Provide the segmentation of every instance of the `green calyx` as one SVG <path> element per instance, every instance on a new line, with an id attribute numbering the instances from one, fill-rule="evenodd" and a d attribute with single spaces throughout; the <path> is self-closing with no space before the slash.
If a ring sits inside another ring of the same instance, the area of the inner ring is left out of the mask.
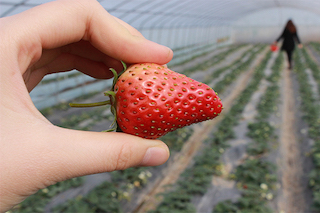
<path id="1" fill-rule="evenodd" d="M 109 96 L 109 100 L 100 102 L 92 103 L 69 103 L 69 106 L 72 107 L 76 107 L 80 108 L 85 107 L 93 107 L 107 105 L 111 105 L 111 111 L 114 116 L 114 119 L 111 125 L 109 130 L 102 131 L 105 132 L 111 132 L 117 130 L 117 131 L 121 131 L 121 129 L 117 127 L 117 116 L 115 107 L 116 103 L 115 95 L 114 88 L 115 84 L 116 84 L 119 77 L 127 68 L 126 64 L 122 61 L 121 62 L 124 68 L 119 74 L 112 68 L 110 68 L 114 76 L 112 88 L 112 89 L 113 90 L 104 92 L 104 93 L 105 96 Z"/>

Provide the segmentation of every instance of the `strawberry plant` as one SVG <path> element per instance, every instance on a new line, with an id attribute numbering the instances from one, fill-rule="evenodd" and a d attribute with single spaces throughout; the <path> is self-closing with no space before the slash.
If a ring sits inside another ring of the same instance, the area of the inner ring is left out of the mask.
<path id="1" fill-rule="evenodd" d="M 172 151 L 180 151 L 183 145 L 193 133 L 193 128 L 187 127 L 185 127 L 177 130 L 173 132 L 170 132 L 159 139 L 161 140 L 167 144 L 171 152 Z"/>
<path id="2" fill-rule="evenodd" d="M 75 199 L 67 201 L 67 202 L 55 208 L 53 212 L 57 212 L 61 213 L 66 212 L 66 213 L 73 212 L 82 212 L 103 213 L 122 212 L 120 202 L 123 198 L 123 195 L 112 183 L 106 182 L 96 188 L 96 189 L 85 196 L 80 196 Z"/>
<path id="3" fill-rule="evenodd" d="M 320 43 L 316 42 L 311 42 L 310 44 L 311 48 L 312 46 L 314 50 L 319 54 L 320 54 Z"/>
<path id="4" fill-rule="evenodd" d="M 310 68 L 310 69 L 312 73 L 313 77 L 315 80 L 317 84 L 318 91 L 318 95 L 320 95 L 320 70 L 318 64 L 316 64 L 304 48 L 303 50 L 302 48 L 301 52 L 306 61 L 305 66 L 306 64 L 306 67 Z M 318 101 L 320 98 L 320 97 L 318 97 Z"/>
<path id="5" fill-rule="evenodd" d="M 215 84 L 215 90 L 220 93 L 222 93 L 226 87 L 232 83 L 235 79 L 237 79 L 242 72 L 248 69 L 253 60 L 257 57 L 257 54 L 261 52 L 265 47 L 263 46 L 258 46 L 256 52 L 255 49 L 251 51 L 248 53 L 246 54 L 249 56 L 248 59 L 243 62 L 241 57 L 236 63 L 237 64 L 236 66 L 232 66 L 231 72 L 225 75 L 223 79 Z M 212 81 L 212 78 L 217 76 L 213 73 L 211 78 L 206 79 L 209 81 Z"/>
<path id="6" fill-rule="evenodd" d="M 67 189 L 76 187 L 80 186 L 83 182 L 83 177 L 77 177 L 79 178 L 75 178 L 61 182 L 59 182 L 56 184 L 40 190 L 35 194 L 29 197 L 21 203 L 13 208 L 11 211 L 13 212 L 30 213 L 43 212 L 45 211 L 45 207 L 53 197 L 62 192 L 67 190 Z"/>
<path id="7" fill-rule="evenodd" d="M 70 106 L 77 107 L 85 107 L 106 105 L 110 104 L 112 113 L 115 115 L 114 128 L 110 130 L 118 129 L 120 131 L 145 138 L 155 139 L 179 128 L 195 123 L 201 122 L 215 117 L 219 115 L 222 109 L 222 104 L 219 97 L 209 86 L 189 78 L 184 75 L 175 72 L 163 66 L 151 63 L 132 65 L 118 77 L 116 71 L 111 69 L 115 76 L 113 86 L 113 91 L 108 91 L 104 94 L 109 96 L 110 100 L 102 102 L 90 104 L 70 104 Z"/>
<path id="8" fill-rule="evenodd" d="M 156 210 L 150 211 L 150 213 L 166 213 L 170 212 L 181 213 L 189 212 L 188 213 L 196 212 L 196 208 L 192 205 L 191 200 L 192 197 L 188 194 L 182 190 L 180 191 L 174 191 L 167 194 L 166 193 L 164 199 L 162 202 L 157 208 Z"/>
<path id="9" fill-rule="evenodd" d="M 183 48 L 179 48 L 173 49 L 173 53 L 174 51 L 175 53 L 173 60 L 168 63 L 171 66 L 178 66 L 184 64 L 197 58 L 199 58 L 205 56 L 210 53 L 216 48 L 214 44 L 207 44 L 199 46 L 197 46 L 193 44 L 193 45 L 188 46 Z"/>
<path id="10" fill-rule="evenodd" d="M 150 176 L 153 175 L 149 172 L 145 172 L 147 171 L 147 168 L 143 167 L 133 167 L 135 168 L 131 168 L 124 170 L 111 172 L 112 180 L 115 183 L 121 183 L 124 185 L 126 185 L 130 183 L 132 184 L 134 183 L 139 186 L 141 186 L 147 183 L 146 181 L 147 181 L 149 175 L 145 175 L 146 173 L 150 174 Z M 140 175 L 143 174 L 144 174 L 144 175 Z"/>
<path id="11" fill-rule="evenodd" d="M 200 71 L 198 70 L 204 71 L 213 66 L 219 63 L 225 59 L 225 57 L 226 57 L 240 48 L 241 48 L 245 45 L 235 45 L 217 55 L 215 55 L 209 59 L 189 68 L 185 69 L 183 73 L 187 75 L 195 71 Z"/>
<path id="12" fill-rule="evenodd" d="M 320 199 L 319 195 L 320 185 L 319 173 L 320 169 L 319 161 L 320 151 L 320 119 L 319 104 L 315 101 L 313 92 L 312 91 L 311 86 L 305 73 L 305 71 L 307 64 L 303 64 L 301 60 L 301 55 L 304 59 L 304 56 L 301 51 L 298 50 L 294 56 L 295 65 L 294 70 L 297 75 L 298 80 L 300 85 L 299 89 L 300 95 L 304 97 L 303 101 L 301 103 L 301 107 L 304 113 L 304 119 L 308 125 L 308 134 L 311 139 L 314 140 L 314 145 L 311 151 L 311 155 L 313 159 L 315 165 L 314 169 L 310 172 L 309 177 L 309 185 L 313 191 L 313 209 L 319 211 L 320 209 Z"/>

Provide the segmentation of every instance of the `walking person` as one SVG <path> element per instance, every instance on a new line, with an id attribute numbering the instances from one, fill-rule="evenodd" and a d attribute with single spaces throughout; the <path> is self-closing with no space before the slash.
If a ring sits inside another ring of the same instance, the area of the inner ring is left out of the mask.
<path id="1" fill-rule="evenodd" d="M 282 50 L 286 52 L 288 60 L 288 68 L 291 69 L 292 67 L 292 54 L 294 50 L 296 41 L 298 43 L 298 47 L 301 48 L 304 46 L 302 45 L 297 32 L 297 29 L 292 20 L 289 20 L 286 25 L 282 33 L 274 43 L 274 45 L 278 45 L 276 44 L 282 39 L 283 39 L 283 43 L 281 49 Z"/>

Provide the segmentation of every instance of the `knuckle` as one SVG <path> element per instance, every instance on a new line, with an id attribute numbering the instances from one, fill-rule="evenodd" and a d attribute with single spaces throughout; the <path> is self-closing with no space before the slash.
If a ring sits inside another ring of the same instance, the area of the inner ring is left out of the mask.
<path id="1" fill-rule="evenodd" d="M 116 163 L 115 170 L 123 170 L 129 167 L 130 167 L 133 153 L 132 146 L 130 144 L 126 143 L 121 146 L 120 151 L 117 157 Z"/>

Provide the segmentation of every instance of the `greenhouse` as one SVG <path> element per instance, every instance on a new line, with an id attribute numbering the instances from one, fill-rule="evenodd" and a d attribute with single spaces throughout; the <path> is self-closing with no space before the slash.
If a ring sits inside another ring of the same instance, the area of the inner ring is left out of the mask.
<path id="1" fill-rule="evenodd" d="M 279 213 L 302 212 L 320 212 L 320 0 L 314 0 L 163 0 L 98 0 L 99 4 L 109 13 L 135 28 L 147 39 L 173 49 L 173 59 L 165 65 L 171 70 L 184 75 L 213 89 L 223 103 L 223 109 L 216 118 L 189 125 L 181 125 L 158 138 L 169 147 L 170 155 L 169 160 L 160 166 L 138 167 L 77 177 L 63 181 L 39 190 L 7 212 L 97 212 L 150 212 L 157 213 L 182 212 L 216 213 L 237 212 L 275 212 Z M 56 126 L 76 130 L 98 132 L 104 131 L 114 124 L 114 111 L 111 105 L 86 108 L 72 108 L 68 103 L 89 103 L 106 101 L 111 93 L 103 93 L 116 88 L 112 79 L 96 79 L 74 69 L 70 71 L 46 75 L 30 93 L 31 100 L 45 118 Z M 0 18 L 10 17 L 51 1 L 47 0 L 0 0 Z M 285 32 L 293 33 L 293 46 L 287 50 Z M 293 23 L 295 30 L 291 31 L 288 23 Z M 138 129 L 133 121 L 130 125 Z M 163 118 L 163 123 L 168 122 Z"/>

